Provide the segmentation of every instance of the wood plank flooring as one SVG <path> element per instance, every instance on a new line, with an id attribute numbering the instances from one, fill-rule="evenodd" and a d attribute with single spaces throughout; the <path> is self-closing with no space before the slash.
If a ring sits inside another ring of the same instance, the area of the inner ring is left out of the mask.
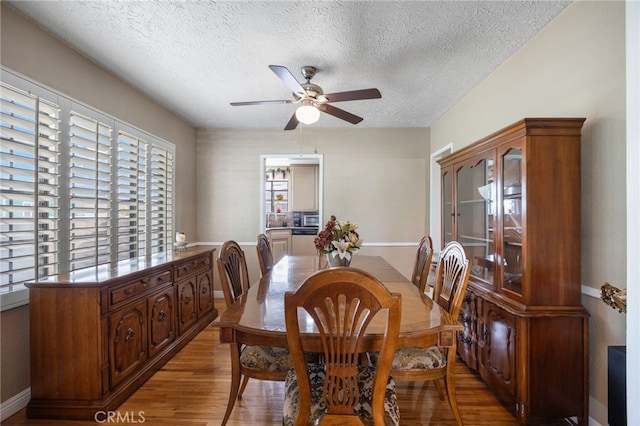
<path id="1" fill-rule="evenodd" d="M 220 425 L 226 408 L 230 383 L 230 365 L 228 345 L 219 343 L 218 328 L 208 327 L 151 378 L 116 411 L 121 417 L 99 423 L 93 420 L 83 421 L 26 419 L 24 408 L 1 425 L 94 426 L 98 424 L 141 424 L 155 426 L 209 426 Z M 510 426 L 518 424 L 515 419 L 497 400 L 480 378 L 460 362 L 456 367 L 456 382 L 457 398 L 463 420 L 467 426 Z M 455 420 L 446 400 L 441 402 L 432 383 L 413 382 L 397 382 L 402 426 L 426 425 L 455 426 Z M 283 383 L 261 381 L 251 379 L 241 400 L 235 404 L 228 426 L 253 425 L 281 425 L 282 419 Z M 216 308 L 224 309 L 222 301 L 216 301 Z"/>

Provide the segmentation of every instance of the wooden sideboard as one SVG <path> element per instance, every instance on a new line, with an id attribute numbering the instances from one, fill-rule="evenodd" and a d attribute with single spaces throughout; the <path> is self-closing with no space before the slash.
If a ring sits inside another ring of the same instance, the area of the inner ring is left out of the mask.
<path id="1" fill-rule="evenodd" d="M 95 419 L 97 413 L 115 410 L 150 377 L 205 327 L 218 316 L 213 304 L 213 247 L 197 246 L 178 252 L 165 252 L 146 258 L 139 258 L 88 268 L 29 284 L 31 393 L 31 399 L 27 407 L 27 418 Z"/>

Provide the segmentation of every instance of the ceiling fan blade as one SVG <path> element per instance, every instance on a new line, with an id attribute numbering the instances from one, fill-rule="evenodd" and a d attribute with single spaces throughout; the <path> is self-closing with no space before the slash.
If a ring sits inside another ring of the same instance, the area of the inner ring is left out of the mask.
<path id="1" fill-rule="evenodd" d="M 291 100 L 266 100 L 264 101 L 257 101 L 235 102 L 231 102 L 230 105 L 235 106 L 257 105 L 278 104 L 289 104 L 294 102 Z"/>
<path id="2" fill-rule="evenodd" d="M 305 90 L 293 75 L 286 67 L 277 65 L 269 65 L 269 67 L 285 84 L 292 92 L 298 94 L 303 95 L 307 95 Z"/>
<path id="3" fill-rule="evenodd" d="M 324 97 L 327 98 L 328 102 L 335 102 L 355 100 L 374 99 L 381 98 L 381 94 L 379 90 L 375 88 L 369 88 L 371 89 L 366 89 L 333 93 L 331 94 L 325 94 Z"/>
<path id="4" fill-rule="evenodd" d="M 296 117 L 295 112 L 285 127 L 284 130 L 294 130 L 297 126 L 299 123 L 299 122 Z"/>
<path id="5" fill-rule="evenodd" d="M 346 111 L 332 106 L 333 105 L 323 104 L 318 107 L 319 110 L 336 117 L 349 122 L 353 124 L 357 124 L 363 120 L 363 118 L 355 115 Z"/>

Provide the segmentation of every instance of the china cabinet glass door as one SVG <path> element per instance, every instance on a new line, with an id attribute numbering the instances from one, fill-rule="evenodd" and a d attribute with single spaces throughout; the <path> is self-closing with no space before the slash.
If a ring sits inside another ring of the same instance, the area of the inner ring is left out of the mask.
<path id="1" fill-rule="evenodd" d="M 441 178 L 442 186 L 441 190 L 442 198 L 442 238 L 443 246 L 452 241 L 453 239 L 453 225 L 454 219 L 453 206 L 452 177 L 452 173 L 451 169 L 443 171 Z"/>
<path id="2" fill-rule="evenodd" d="M 496 203 L 496 194 L 494 178 L 494 160 L 490 152 L 485 156 L 476 158 L 474 162 L 457 170 L 456 177 L 457 198 L 456 203 L 456 238 L 464 247 L 468 258 L 471 263 L 471 274 L 491 287 L 494 285 L 494 263 L 495 259 L 494 236 L 494 223 Z"/>
<path id="3" fill-rule="evenodd" d="M 503 213 L 502 228 L 502 254 L 503 258 L 502 279 L 502 288 L 522 296 L 522 238 L 523 234 L 522 217 L 522 187 L 521 182 L 522 148 L 511 148 L 501 156 Z"/>

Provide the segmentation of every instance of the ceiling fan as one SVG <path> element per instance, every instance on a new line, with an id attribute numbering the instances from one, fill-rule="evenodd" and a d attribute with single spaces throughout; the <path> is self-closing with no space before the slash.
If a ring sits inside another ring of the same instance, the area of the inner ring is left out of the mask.
<path id="1" fill-rule="evenodd" d="M 320 111 L 354 124 L 361 122 L 363 118 L 331 105 L 330 103 L 336 102 L 382 98 L 379 90 L 374 88 L 325 94 L 321 87 L 311 82 L 316 73 L 316 68 L 312 66 L 303 66 L 300 71 L 307 82 L 301 84 L 286 67 L 277 65 L 269 65 L 270 69 L 278 76 L 293 93 L 293 100 L 274 100 L 239 102 L 231 102 L 232 106 L 279 104 L 300 104 L 283 130 L 294 130 L 299 123 L 310 124 L 318 122 Z"/>

